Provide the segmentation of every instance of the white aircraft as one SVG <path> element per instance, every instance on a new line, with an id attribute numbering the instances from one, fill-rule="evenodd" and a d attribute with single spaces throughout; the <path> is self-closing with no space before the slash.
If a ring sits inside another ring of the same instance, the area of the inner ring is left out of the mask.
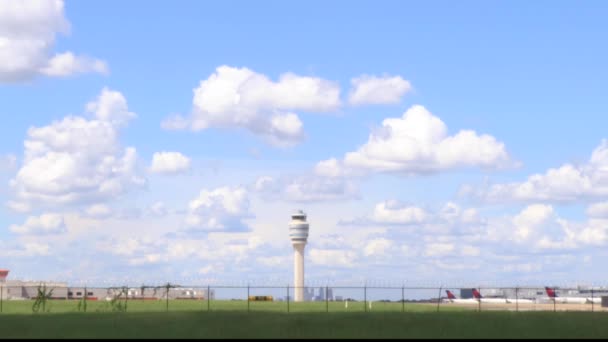
<path id="1" fill-rule="evenodd" d="M 507 303 L 520 304 L 532 304 L 536 302 L 534 300 L 519 298 L 506 298 Z"/>
<path id="2" fill-rule="evenodd" d="M 477 289 L 472 289 L 473 294 L 475 298 L 483 303 L 505 304 L 508 303 L 507 299 L 505 298 L 483 298 Z"/>
<path id="3" fill-rule="evenodd" d="M 546 292 L 550 299 L 551 300 L 557 303 L 568 304 L 580 304 L 591 303 L 591 298 L 581 297 L 562 297 L 558 296 L 554 289 L 547 287 L 545 287 Z M 594 303 L 596 303 L 595 298 L 594 299 Z"/>
<path id="4" fill-rule="evenodd" d="M 467 299 L 457 298 L 456 297 L 450 290 L 446 290 L 446 291 L 448 298 L 444 300 L 451 303 L 462 304 L 478 304 L 479 302 L 475 299 L 471 298 Z"/>

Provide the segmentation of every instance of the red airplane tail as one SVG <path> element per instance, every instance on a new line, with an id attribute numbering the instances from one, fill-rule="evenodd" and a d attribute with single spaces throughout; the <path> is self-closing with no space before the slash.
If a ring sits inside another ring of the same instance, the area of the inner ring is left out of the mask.
<path id="1" fill-rule="evenodd" d="M 545 287 L 546 292 L 547 294 L 550 298 L 554 298 L 558 296 L 557 295 L 555 291 L 555 290 L 549 287 Z"/>
<path id="2" fill-rule="evenodd" d="M 449 300 L 450 299 L 456 299 L 455 295 L 449 290 L 446 290 L 446 292 Z"/>
<path id="3" fill-rule="evenodd" d="M 477 289 L 472 289 L 473 295 L 476 299 L 478 299 L 482 298 L 481 294 L 480 293 Z"/>

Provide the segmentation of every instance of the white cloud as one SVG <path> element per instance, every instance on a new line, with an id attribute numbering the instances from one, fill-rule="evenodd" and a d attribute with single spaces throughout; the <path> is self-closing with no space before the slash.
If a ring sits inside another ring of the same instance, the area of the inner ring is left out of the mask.
<path id="1" fill-rule="evenodd" d="M 341 250 L 335 249 L 334 250 L 328 249 L 317 249 L 315 248 L 310 250 L 308 260 L 310 260 L 313 264 L 320 265 L 327 267 L 353 267 L 356 258 L 356 254 L 352 251 Z"/>
<path id="2" fill-rule="evenodd" d="M 352 181 L 342 178 L 329 178 L 310 175 L 302 175 L 294 177 L 282 177 L 278 179 L 267 176 L 259 177 L 253 185 L 253 189 L 265 198 L 273 200 L 285 200 L 295 202 L 315 202 L 345 200 L 355 199 L 359 197 L 358 187 Z"/>
<path id="3" fill-rule="evenodd" d="M 385 238 L 378 238 L 372 240 L 368 242 L 363 251 L 363 253 L 366 257 L 373 256 L 386 256 L 390 248 L 394 246 L 393 242 Z"/>
<path id="4" fill-rule="evenodd" d="M 189 119 L 174 114 L 160 125 L 166 129 L 183 129 L 188 128 L 198 131 L 212 127 L 244 128 L 278 146 L 290 146 L 302 140 L 304 136 L 301 122 L 298 116 L 291 111 L 323 112 L 335 110 L 340 104 L 339 94 L 340 90 L 337 84 L 320 78 L 301 76 L 290 73 L 282 74 L 277 82 L 273 82 L 266 76 L 245 68 L 237 68 L 226 66 L 219 66 L 211 76 L 201 82 L 198 88 L 194 89 L 193 110 Z"/>
<path id="5" fill-rule="evenodd" d="M 46 234 L 54 234 L 66 232 L 66 228 L 63 216 L 58 214 L 48 213 L 38 217 L 34 216 L 28 217 L 26 221 L 23 225 L 11 225 L 10 230 L 15 233 L 20 234 L 31 234 L 35 235 Z"/>
<path id="6" fill-rule="evenodd" d="M 76 56 L 71 52 L 65 52 L 63 53 L 57 54 L 49 60 L 47 66 L 40 69 L 40 72 L 45 75 L 55 77 L 64 77 L 76 74 L 93 72 L 103 74 L 108 74 L 108 67 L 105 61 L 84 56 Z"/>
<path id="7" fill-rule="evenodd" d="M 476 189 L 469 185 L 462 189 L 462 193 L 490 202 L 511 201 L 571 201 L 591 199 L 608 195 L 608 140 L 604 139 L 598 147 L 594 150 L 588 163 L 578 166 L 566 163 L 558 168 L 551 168 L 543 174 L 530 175 L 526 181 L 501 184 L 494 184 L 485 188 Z"/>
<path id="8" fill-rule="evenodd" d="M 154 203 L 148 208 L 148 214 L 154 215 L 155 216 L 164 216 L 168 215 L 171 211 L 167 208 L 164 202 L 158 201 Z"/>
<path id="9" fill-rule="evenodd" d="M 154 173 L 167 174 L 174 174 L 181 173 L 186 171 L 190 168 L 191 162 L 190 158 L 178 152 L 159 152 L 154 154 L 152 164 L 149 170 Z"/>
<path id="10" fill-rule="evenodd" d="M 373 222 L 396 224 L 418 224 L 423 222 L 428 219 L 428 215 L 423 209 L 413 206 L 407 206 L 394 200 L 391 200 L 379 203 L 375 206 L 372 218 Z"/>
<path id="11" fill-rule="evenodd" d="M 234 231 L 248 229 L 242 220 L 251 216 L 249 209 L 249 200 L 247 190 L 241 187 L 222 187 L 212 190 L 201 189 L 200 195 L 189 203 L 189 211 L 185 222 L 187 227 L 191 229 L 204 230 L 219 230 Z"/>
<path id="12" fill-rule="evenodd" d="M 120 92 L 111 90 L 106 87 L 104 87 L 96 100 L 87 103 L 86 110 L 99 120 L 106 122 L 108 122 L 117 127 L 121 127 L 127 124 L 131 120 L 137 117 L 136 113 L 130 112 L 128 109 L 128 105 L 125 97 Z"/>
<path id="13" fill-rule="evenodd" d="M 101 204 L 96 204 L 87 208 L 85 212 L 88 215 L 95 218 L 106 218 L 112 215 L 112 211 L 107 205 Z"/>
<path id="14" fill-rule="evenodd" d="M 382 77 L 364 75 L 351 79 L 352 88 L 350 92 L 349 99 L 350 104 L 354 105 L 373 104 L 387 104 L 398 103 L 403 95 L 407 92 L 411 90 L 411 86 L 408 81 L 399 76 L 386 76 Z"/>
<path id="15" fill-rule="evenodd" d="M 289 266 L 291 265 L 293 261 L 291 257 L 289 256 L 266 256 L 264 257 L 258 257 L 257 260 L 260 264 L 270 267 L 280 267 Z"/>
<path id="16" fill-rule="evenodd" d="M 356 151 L 346 153 L 343 161 L 337 163 L 330 160 L 320 162 L 317 166 L 317 170 L 329 174 L 337 174 L 342 168 L 384 172 L 399 172 L 411 174 L 426 173 L 461 167 L 478 167 L 486 169 L 505 167 L 514 165 L 507 153 L 503 143 L 499 142 L 492 136 L 486 134 L 480 135 L 470 130 L 462 130 L 451 136 L 447 136 L 447 128 L 444 123 L 421 106 L 415 105 L 406 111 L 402 118 L 389 118 L 384 120 L 381 128 L 373 131 L 370 135 L 367 143 L 362 146 Z"/>
<path id="17" fill-rule="evenodd" d="M 535 236 L 535 230 L 542 227 L 547 221 L 553 217 L 554 211 L 551 206 L 542 204 L 534 204 L 527 207 L 513 218 L 513 223 L 516 228 L 514 234 L 516 240 L 519 241 L 527 240 L 530 238 Z"/>
<path id="18" fill-rule="evenodd" d="M 114 199 L 130 190 L 145 185 L 146 180 L 141 177 L 135 148 L 129 147 L 121 151 L 118 139 L 118 125 L 124 124 L 133 114 L 127 111 L 125 99 L 118 93 L 104 89 L 97 102 L 88 103 L 87 108 L 97 118 L 90 120 L 76 116 L 69 116 L 44 127 L 31 127 L 28 131 L 28 138 L 24 143 L 25 147 L 23 163 L 16 175 L 10 182 L 11 187 L 15 193 L 16 199 L 10 202 L 9 207 L 16 209 L 30 209 L 37 206 L 80 205 L 92 202 L 99 203 Z"/>
<path id="19" fill-rule="evenodd" d="M 69 51 L 55 54 L 55 56 L 51 57 L 57 33 L 68 34 L 70 30 L 70 24 L 64 16 L 64 2 L 60 0 L 23 0 L 21 1 L 4 1 L 0 7 L 0 82 L 12 82 L 26 80 L 40 74 L 45 74 L 49 76 L 65 76 L 76 73 L 89 72 L 107 73 L 108 69 L 106 63 L 100 60 L 84 56 L 78 56 Z"/>
<path id="20" fill-rule="evenodd" d="M 44 244 L 35 242 L 27 242 L 17 248 L 0 248 L 0 256 L 7 257 L 27 257 L 44 256 L 49 255 L 50 248 L 48 244 Z"/>
<path id="21" fill-rule="evenodd" d="M 481 223 L 481 221 L 475 208 L 468 208 L 463 210 L 456 204 L 452 202 L 447 202 L 438 212 L 428 211 L 418 206 L 400 202 L 397 200 L 386 200 L 375 205 L 372 213 L 366 216 L 349 220 L 339 220 L 340 224 L 345 225 L 363 225 L 386 226 L 392 225 L 413 226 L 422 228 L 437 232 L 453 228 L 464 227 Z"/>
<path id="22" fill-rule="evenodd" d="M 608 218 L 608 202 L 598 202 L 600 203 L 595 203 L 589 206 L 586 211 L 587 215 L 591 217 L 600 218 Z"/>
<path id="23" fill-rule="evenodd" d="M 472 246 L 466 245 L 468 246 L 463 246 L 461 249 L 461 255 L 466 256 L 477 256 L 480 254 L 480 250 L 478 247 Z"/>
<path id="24" fill-rule="evenodd" d="M 22 213 L 26 213 L 30 211 L 31 207 L 29 203 L 14 201 L 8 201 L 7 203 L 7 207 L 13 211 L 15 212 Z"/>
<path id="25" fill-rule="evenodd" d="M 448 243 L 429 243 L 431 244 L 427 244 L 424 253 L 424 255 L 429 257 L 440 256 L 444 256 L 452 253 L 456 249 L 455 248 L 454 244 Z"/>

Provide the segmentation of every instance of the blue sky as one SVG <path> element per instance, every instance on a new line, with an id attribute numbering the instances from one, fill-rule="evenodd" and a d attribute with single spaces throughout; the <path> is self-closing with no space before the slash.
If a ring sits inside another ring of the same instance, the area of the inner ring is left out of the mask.
<path id="1" fill-rule="evenodd" d="M 603 1 L 458 1 L 306 2 L 184 1 L 173 5 L 135 1 L 71 1 L 19 2 L 2 0 L 0 6 L 0 84 L 0 110 L 7 123 L 0 126 L 0 190 L 3 261 L 14 277 L 95 282 L 102 278 L 138 281 L 185 278 L 197 282 L 268 279 L 292 280 L 291 248 L 286 232 L 291 210 L 302 207 L 309 215 L 312 235 L 307 248 L 307 280 L 346 279 L 358 284 L 363 273 L 374 279 L 403 280 L 401 274 L 417 274 L 421 284 L 489 280 L 506 283 L 601 283 L 599 273 L 608 236 L 608 158 L 604 118 L 608 109 L 603 82 L 608 77 L 606 37 L 608 7 Z M 168 125 L 178 115 L 182 124 Z"/>

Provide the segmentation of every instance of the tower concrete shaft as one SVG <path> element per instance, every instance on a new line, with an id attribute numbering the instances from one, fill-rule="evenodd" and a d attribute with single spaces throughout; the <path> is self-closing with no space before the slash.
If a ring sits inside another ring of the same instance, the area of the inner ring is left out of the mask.
<path id="1" fill-rule="evenodd" d="M 309 225 L 306 221 L 306 215 L 302 210 L 298 210 L 292 215 L 292 219 L 289 225 L 290 237 L 294 250 L 294 301 L 299 302 L 304 301 L 304 253 L 309 231 Z"/>
<path id="2" fill-rule="evenodd" d="M 293 246 L 294 248 L 294 301 L 299 302 L 304 301 L 304 254 L 305 244 L 297 244 Z"/>

